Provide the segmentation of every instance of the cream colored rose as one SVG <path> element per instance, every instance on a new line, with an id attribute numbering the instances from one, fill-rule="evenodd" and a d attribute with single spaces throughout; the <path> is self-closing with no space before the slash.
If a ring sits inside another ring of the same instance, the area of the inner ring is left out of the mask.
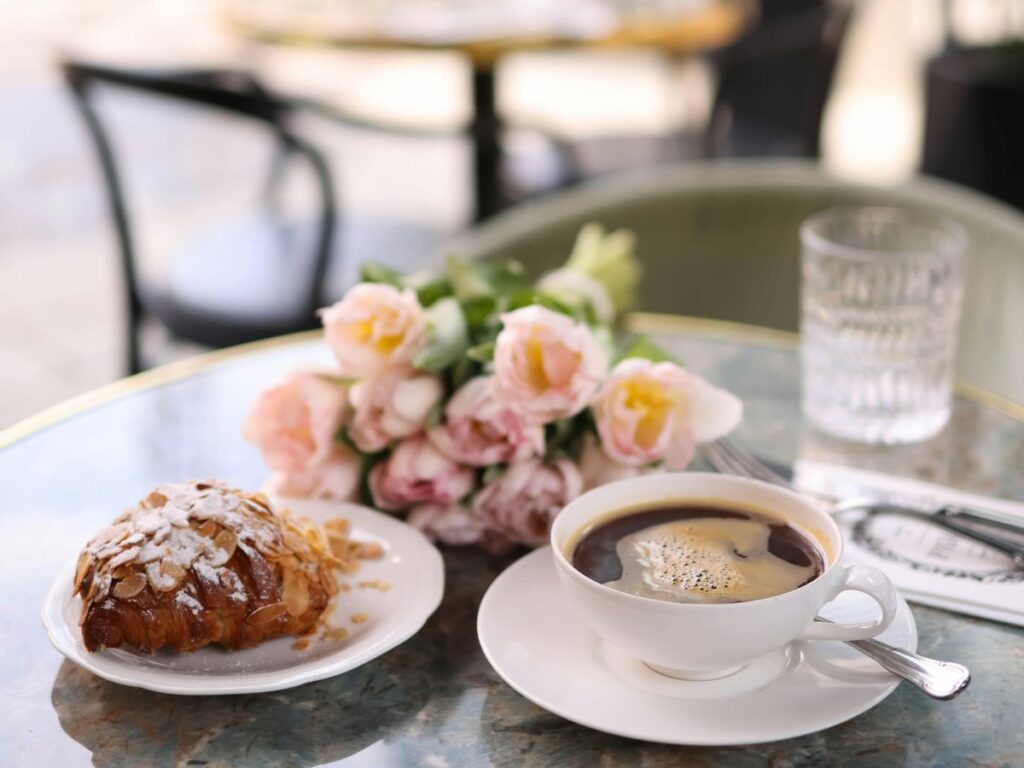
<path id="1" fill-rule="evenodd" d="M 347 392 L 345 386 L 313 372 L 298 372 L 289 376 L 285 381 L 262 392 L 252 406 L 244 421 L 242 430 L 243 438 L 260 449 L 267 465 L 274 470 L 289 472 L 302 471 L 326 461 L 333 451 L 335 435 L 345 421 L 347 409 Z"/>
<path id="2" fill-rule="evenodd" d="M 736 397 L 672 363 L 659 363 L 633 358 L 619 362 L 599 391 L 592 406 L 604 453 L 616 462 L 636 467 L 663 460 L 668 469 L 681 470 L 692 460 L 695 444 L 715 439 L 731 431 L 739 423 L 742 413 L 742 404 Z"/>
<path id="3" fill-rule="evenodd" d="M 361 283 L 351 288 L 342 300 L 321 312 L 327 342 L 337 358 L 341 376 L 355 378 L 375 376 L 395 367 L 409 364 L 427 340 L 427 321 L 415 293 L 410 288 L 403 291 L 389 285 Z"/>
<path id="4" fill-rule="evenodd" d="M 348 435 L 361 451 L 372 453 L 382 450 L 396 440 L 414 435 L 423 429 L 431 412 L 440 401 L 444 394 L 442 383 L 437 377 L 408 368 L 398 368 L 374 378 L 361 380 L 351 387 L 349 397 L 355 412 L 348 427 Z"/>
<path id="5" fill-rule="evenodd" d="M 494 360 L 494 392 L 498 400 L 524 414 L 531 423 L 541 424 L 573 416 L 586 407 L 607 371 L 607 353 L 587 326 L 567 316 L 537 305 L 533 305 L 502 315 L 503 327 L 496 340 Z"/>

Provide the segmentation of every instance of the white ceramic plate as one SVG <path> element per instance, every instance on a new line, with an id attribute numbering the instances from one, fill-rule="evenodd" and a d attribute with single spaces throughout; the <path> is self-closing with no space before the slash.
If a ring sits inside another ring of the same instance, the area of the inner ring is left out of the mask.
<path id="1" fill-rule="evenodd" d="M 83 645 L 78 622 L 81 610 L 81 599 L 70 595 L 76 562 L 70 562 L 57 577 L 45 599 L 41 616 L 54 646 L 72 662 L 112 682 L 168 693 L 191 695 L 234 694 L 279 690 L 341 674 L 376 658 L 415 634 L 439 605 L 444 590 L 444 572 L 441 554 L 419 531 L 394 518 L 359 505 L 289 499 L 280 502 L 296 516 L 324 520 L 337 515 L 349 519 L 354 539 L 380 542 L 386 551 L 383 559 L 364 561 L 355 576 L 341 579 L 352 584 L 352 591 L 336 594 L 329 624 L 349 629 L 349 637 L 344 640 L 325 640 L 315 635 L 305 650 L 294 649 L 296 638 L 290 636 L 271 640 L 246 650 L 228 651 L 212 646 L 185 655 L 162 652 L 150 655 L 117 648 L 90 654 Z M 388 581 L 391 589 L 357 588 L 358 581 Z M 370 620 L 358 624 L 350 621 L 351 614 L 366 613 Z"/>
<path id="2" fill-rule="evenodd" d="M 845 644 L 836 642 L 795 643 L 784 653 L 754 663 L 742 671 L 721 680 L 694 682 L 679 681 L 660 675 L 597 638 L 567 604 L 557 579 L 550 547 L 544 547 L 517 561 L 495 580 L 482 601 L 478 617 L 478 635 L 484 653 L 495 670 L 513 689 L 543 708 L 579 724 L 624 737 L 671 744 L 724 746 L 775 741 L 819 731 L 850 719 L 879 703 L 894 690 L 900 681 Z M 824 617 L 846 622 L 872 620 L 879 610 L 873 600 L 857 592 L 846 592 L 820 612 Z M 890 644 L 916 650 L 917 630 L 908 606 L 901 598 L 895 621 L 879 638 Z"/>

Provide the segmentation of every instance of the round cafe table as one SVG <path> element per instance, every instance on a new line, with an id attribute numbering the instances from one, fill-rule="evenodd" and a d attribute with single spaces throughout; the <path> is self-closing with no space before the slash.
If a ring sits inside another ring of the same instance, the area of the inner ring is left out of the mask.
<path id="1" fill-rule="evenodd" d="M 756 17 L 757 5 L 753 0 L 677 0 L 673 2 L 634 0 L 630 3 L 607 3 L 607 16 L 591 26 L 584 21 L 550 28 L 540 21 L 529 23 L 538 13 L 538 6 L 528 4 L 504 26 L 482 15 L 480 3 L 425 3 L 434 14 L 408 22 L 409 9 L 387 3 L 365 4 L 264 2 L 260 0 L 221 0 L 221 17 L 229 30 L 256 41 L 284 45 L 451 52 L 464 56 L 472 68 L 472 117 L 467 133 L 473 140 L 475 221 L 483 220 L 503 209 L 500 174 L 502 153 L 500 141 L 502 125 L 498 107 L 495 70 L 500 60 L 511 54 L 536 51 L 645 49 L 680 58 L 720 48 L 734 42 Z M 580 14 L 562 13 L 563 22 Z M 514 3 L 505 3 L 499 8 L 514 8 Z"/>
<path id="2" fill-rule="evenodd" d="M 67 662 L 49 645 L 38 615 L 45 591 L 60 568 L 95 530 L 160 482 L 213 477 L 244 487 L 258 487 L 266 472 L 256 451 L 238 437 L 241 419 L 256 393 L 295 364 L 328 357 L 319 335 L 312 333 L 267 341 L 209 355 L 141 374 L 42 413 L 0 434 L 0 486 L 3 490 L 0 613 L 0 766 L 300 766 L 330 764 L 365 766 L 601 766 L 1020 765 L 1024 755 L 1020 682 L 1024 677 L 1024 629 L 913 605 L 923 654 L 965 662 L 975 674 L 971 687 L 955 702 L 936 703 L 905 684 L 870 712 L 823 732 L 787 741 L 747 747 L 685 748 L 638 742 L 590 730 L 548 713 L 517 694 L 491 670 L 478 645 L 475 626 L 476 609 L 491 580 L 512 560 L 461 549 L 446 549 L 447 587 L 442 605 L 420 633 L 394 650 L 346 674 L 283 692 L 189 699 L 111 684 Z M 952 486 L 1017 499 L 1024 498 L 1024 410 L 974 390 L 959 393 L 951 423 L 939 437 L 919 445 L 888 449 L 842 445 L 811 434 L 801 422 L 798 400 L 799 369 L 796 336 L 708 320 L 639 315 L 630 321 L 699 372 L 742 396 L 747 411 L 737 439 L 769 458 L 786 463 L 802 456 L 935 480 Z"/>

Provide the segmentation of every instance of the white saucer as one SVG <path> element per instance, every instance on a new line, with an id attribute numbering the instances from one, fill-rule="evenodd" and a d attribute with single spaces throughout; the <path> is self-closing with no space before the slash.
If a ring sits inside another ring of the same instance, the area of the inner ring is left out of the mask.
<path id="1" fill-rule="evenodd" d="M 210 646 L 189 654 L 158 653 L 151 656 L 120 648 L 90 654 L 84 647 L 78 622 L 81 610 L 81 599 L 70 595 L 76 563 L 72 561 L 61 571 L 44 600 L 42 618 L 54 646 L 71 661 L 109 681 L 161 692 L 191 695 L 234 694 L 279 690 L 338 675 L 374 659 L 415 634 L 439 605 L 444 591 L 444 568 L 440 553 L 419 531 L 394 518 L 359 505 L 289 499 L 281 501 L 296 516 L 322 520 L 341 515 L 351 522 L 353 539 L 381 542 L 386 551 L 383 559 L 363 561 L 354 577 L 341 579 L 352 584 L 352 590 L 335 595 L 329 625 L 346 628 L 350 634 L 345 640 L 325 640 L 315 635 L 305 650 L 293 648 L 297 638 L 284 636 L 249 649 L 233 652 Z M 386 590 L 356 586 L 360 582 L 380 579 L 392 585 Z M 351 623 L 350 616 L 363 612 L 370 618 L 363 623 Z"/>
<path id="2" fill-rule="evenodd" d="M 900 681 L 845 644 L 837 642 L 796 643 L 775 657 L 763 658 L 733 675 L 718 680 L 695 682 L 677 680 L 658 674 L 621 651 L 604 643 L 576 616 L 559 586 L 550 547 L 545 547 L 518 560 L 494 581 L 480 605 L 477 636 L 490 664 L 511 687 L 534 703 L 573 722 L 615 735 L 661 743 L 721 746 L 775 741 L 819 731 L 845 721 L 873 707 L 891 693 Z M 821 615 L 836 621 L 872 620 L 878 610 L 874 601 L 858 592 L 845 592 L 821 611 Z M 917 627 L 906 603 L 901 598 L 894 623 L 879 637 L 888 643 L 913 650 L 917 647 Z"/>

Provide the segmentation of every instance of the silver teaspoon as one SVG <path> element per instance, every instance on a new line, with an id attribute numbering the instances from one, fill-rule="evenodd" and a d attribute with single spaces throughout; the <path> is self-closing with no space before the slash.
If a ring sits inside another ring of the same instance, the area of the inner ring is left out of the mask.
<path id="1" fill-rule="evenodd" d="M 888 671 L 906 680 L 928 695 L 939 700 L 950 700 L 966 689 L 971 679 L 970 671 L 961 664 L 933 659 L 872 639 L 846 642 L 851 646 L 875 661 Z M 819 616 L 818 621 L 830 621 Z"/>

